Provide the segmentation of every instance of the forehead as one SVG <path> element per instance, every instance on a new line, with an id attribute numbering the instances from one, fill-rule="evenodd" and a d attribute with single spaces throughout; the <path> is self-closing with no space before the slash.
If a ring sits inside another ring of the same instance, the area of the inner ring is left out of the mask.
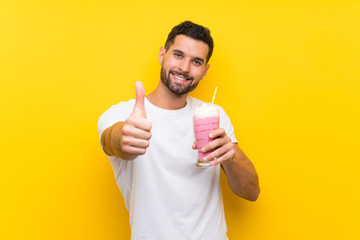
<path id="1" fill-rule="evenodd" d="M 191 57 L 201 58 L 205 60 L 208 54 L 209 48 L 207 44 L 202 41 L 194 39 L 185 35 L 177 35 L 175 39 L 173 44 L 169 49 L 169 51 L 178 50 L 182 51 L 185 55 L 187 55 Z"/>

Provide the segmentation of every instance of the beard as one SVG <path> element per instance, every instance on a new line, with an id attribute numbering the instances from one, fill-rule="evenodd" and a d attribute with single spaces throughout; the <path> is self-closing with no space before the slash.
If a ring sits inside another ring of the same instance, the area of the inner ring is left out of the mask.
<path id="1" fill-rule="evenodd" d="M 166 70 L 165 70 L 162 65 L 161 70 L 161 80 L 164 85 L 173 93 L 177 95 L 183 95 L 188 93 L 194 90 L 197 86 L 199 82 L 199 81 L 193 84 L 192 83 L 194 82 L 194 78 L 184 73 L 172 71 L 169 71 L 168 75 L 166 75 Z M 190 80 L 186 80 L 188 81 L 188 84 L 183 84 L 175 82 L 172 82 L 170 76 L 171 73 L 175 73 L 184 77 Z"/>

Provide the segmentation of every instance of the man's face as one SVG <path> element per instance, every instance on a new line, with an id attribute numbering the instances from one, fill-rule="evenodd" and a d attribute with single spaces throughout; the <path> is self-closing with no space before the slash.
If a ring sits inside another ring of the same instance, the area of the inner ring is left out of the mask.
<path id="1" fill-rule="evenodd" d="M 173 44 L 166 52 L 164 48 L 161 48 L 159 55 L 159 63 L 162 65 L 161 70 L 161 81 L 170 91 L 177 95 L 183 95 L 195 89 L 201 79 L 205 76 L 210 65 L 206 65 L 206 59 L 209 48 L 207 44 L 201 41 L 193 39 L 184 35 L 178 35 L 175 39 Z"/>

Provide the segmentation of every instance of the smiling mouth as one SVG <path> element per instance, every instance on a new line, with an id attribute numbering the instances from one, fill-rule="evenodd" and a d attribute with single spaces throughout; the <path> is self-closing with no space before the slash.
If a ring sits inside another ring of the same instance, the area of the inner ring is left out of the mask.
<path id="1" fill-rule="evenodd" d="M 182 81 L 193 80 L 193 78 L 186 74 L 178 72 L 171 71 L 170 74 L 176 79 Z"/>

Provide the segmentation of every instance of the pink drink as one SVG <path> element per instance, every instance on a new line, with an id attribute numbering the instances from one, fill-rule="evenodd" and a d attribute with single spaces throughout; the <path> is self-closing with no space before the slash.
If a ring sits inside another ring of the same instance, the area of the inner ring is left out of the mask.
<path id="1" fill-rule="evenodd" d="M 201 148 L 213 140 L 213 139 L 209 138 L 209 134 L 213 131 L 219 128 L 219 117 L 218 112 L 216 108 L 212 106 L 203 104 L 200 108 L 196 109 L 193 119 L 195 138 L 197 143 L 198 153 L 198 162 L 197 166 L 203 167 L 210 166 L 210 162 L 204 162 L 202 161 L 205 156 L 213 151 L 209 151 L 205 153 L 201 152 Z"/>

